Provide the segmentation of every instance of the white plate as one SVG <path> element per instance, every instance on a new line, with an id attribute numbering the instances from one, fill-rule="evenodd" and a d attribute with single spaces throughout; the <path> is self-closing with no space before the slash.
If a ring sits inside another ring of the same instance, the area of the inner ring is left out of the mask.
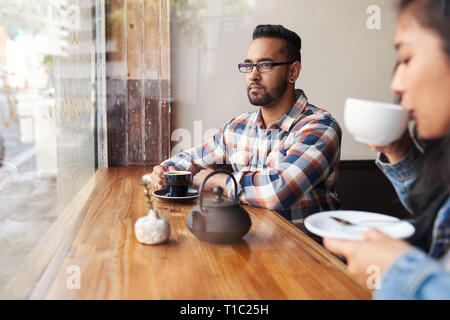
<path id="1" fill-rule="evenodd" d="M 375 228 L 393 238 L 400 239 L 404 239 L 409 237 L 414 234 L 415 230 L 414 226 L 408 222 L 404 221 L 400 222 L 398 218 L 382 214 L 359 211 L 354 211 L 341 210 L 337 211 L 329 211 L 312 214 L 304 220 L 305 227 L 311 232 L 322 237 L 349 240 L 356 240 L 360 241 L 364 240 L 364 233 L 371 228 Z M 345 225 L 332 219 L 331 216 L 344 219 L 352 223 L 361 223 L 365 226 L 355 226 Z"/>

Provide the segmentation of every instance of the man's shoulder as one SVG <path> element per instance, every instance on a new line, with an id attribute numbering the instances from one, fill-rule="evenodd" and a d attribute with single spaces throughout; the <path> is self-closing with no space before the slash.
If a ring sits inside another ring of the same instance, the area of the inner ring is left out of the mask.
<path id="1" fill-rule="evenodd" d="M 336 119 L 332 115 L 330 112 L 323 108 L 316 107 L 315 105 L 308 103 L 302 113 L 302 116 L 296 126 L 297 130 L 306 125 L 313 125 L 315 124 L 324 126 L 323 125 L 335 128 L 339 133 L 341 130 L 340 126 Z"/>
<path id="2" fill-rule="evenodd" d="M 254 123 L 258 112 L 258 110 L 254 110 L 240 115 L 232 119 L 226 124 L 226 128 L 229 130 L 233 130 L 237 128 L 242 128 Z"/>
<path id="3" fill-rule="evenodd" d="M 303 112 L 304 118 L 310 119 L 315 118 L 329 118 L 334 120 L 334 119 L 330 112 L 325 109 L 320 107 L 316 107 L 315 105 L 308 103 L 308 105 L 307 103 Z"/>

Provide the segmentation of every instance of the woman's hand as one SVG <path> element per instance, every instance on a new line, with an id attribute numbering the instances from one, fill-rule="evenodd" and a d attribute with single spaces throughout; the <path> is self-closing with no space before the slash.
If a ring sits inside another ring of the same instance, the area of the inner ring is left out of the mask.
<path id="1" fill-rule="evenodd" d="M 396 163 L 404 158 L 408 153 L 411 147 L 412 142 L 408 132 L 406 132 L 400 139 L 388 145 L 384 146 L 379 146 L 368 144 L 367 143 L 368 147 L 377 152 L 383 153 L 387 158 L 391 164 Z"/>
<path id="2" fill-rule="evenodd" d="M 324 246 L 329 250 L 337 254 L 346 258 L 347 262 L 347 267 L 350 273 L 352 273 L 361 284 L 366 285 L 369 276 L 368 271 L 368 266 L 377 266 L 382 274 L 401 254 L 408 250 L 411 246 L 407 242 L 390 238 L 378 230 L 372 229 L 364 234 L 366 241 L 354 241 L 340 240 L 328 238 L 324 238 Z"/>

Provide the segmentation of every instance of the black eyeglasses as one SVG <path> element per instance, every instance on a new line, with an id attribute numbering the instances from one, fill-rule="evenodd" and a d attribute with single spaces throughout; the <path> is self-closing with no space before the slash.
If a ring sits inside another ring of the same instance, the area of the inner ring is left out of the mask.
<path id="1" fill-rule="evenodd" d="M 257 66 L 256 67 L 258 72 L 264 73 L 265 72 L 271 72 L 274 66 L 290 64 L 294 62 L 284 62 L 280 63 L 268 62 L 261 62 L 254 64 L 248 63 L 244 63 L 238 64 L 238 68 L 241 73 L 250 73 L 253 71 L 253 67 Z"/>

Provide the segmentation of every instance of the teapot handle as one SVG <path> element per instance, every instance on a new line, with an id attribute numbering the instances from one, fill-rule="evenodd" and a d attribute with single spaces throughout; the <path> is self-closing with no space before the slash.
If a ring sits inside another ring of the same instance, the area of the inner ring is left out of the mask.
<path id="1" fill-rule="evenodd" d="M 218 170 L 211 173 L 205 178 L 200 187 L 199 194 L 199 203 L 200 211 L 203 212 L 203 205 L 202 207 L 203 202 L 203 198 L 202 196 L 203 190 L 207 180 L 212 176 L 216 174 L 221 173 L 229 175 L 232 179 L 234 183 L 235 189 L 235 194 L 234 198 L 237 199 L 237 193 L 238 187 L 237 189 L 237 184 L 236 180 L 232 174 L 224 170 Z"/>

